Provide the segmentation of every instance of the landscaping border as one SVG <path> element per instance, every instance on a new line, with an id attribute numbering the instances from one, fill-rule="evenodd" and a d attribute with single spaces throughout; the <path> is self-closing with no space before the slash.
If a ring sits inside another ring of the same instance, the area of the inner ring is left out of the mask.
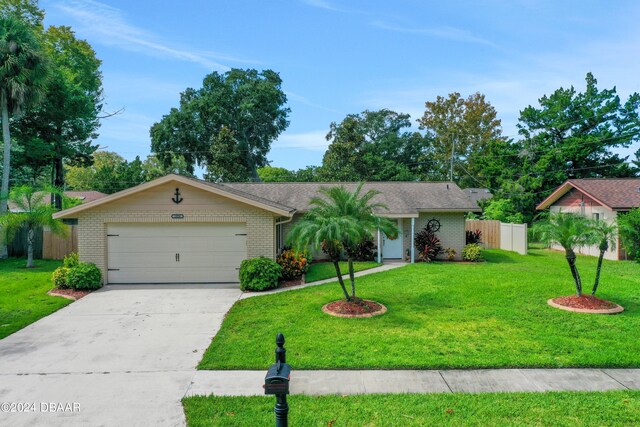
<path id="1" fill-rule="evenodd" d="M 596 310 L 589 309 L 585 309 L 570 307 L 558 304 L 552 301 L 554 300 L 550 298 L 547 302 L 549 306 L 559 309 L 567 311 L 579 313 L 594 314 L 617 314 L 623 312 L 624 308 L 618 304 L 614 307 L 610 309 L 594 309 Z"/>

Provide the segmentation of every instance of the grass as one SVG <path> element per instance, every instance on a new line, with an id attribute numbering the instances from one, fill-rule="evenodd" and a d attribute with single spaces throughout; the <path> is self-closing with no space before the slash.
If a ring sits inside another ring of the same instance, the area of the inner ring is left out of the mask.
<path id="1" fill-rule="evenodd" d="M 307 283 L 337 277 L 334 265 L 330 262 L 321 262 L 317 263 L 311 264 L 305 276 Z M 354 272 L 370 269 L 381 265 L 376 262 L 354 262 Z M 340 262 L 340 268 L 346 280 L 348 278 L 348 262 Z"/>
<path id="2" fill-rule="evenodd" d="M 640 391 L 616 391 L 610 392 L 499 393 L 481 394 L 438 394 L 319 396 L 292 396 L 288 398 L 290 409 L 289 418 L 291 425 L 312 426 L 471 426 L 583 426 L 595 425 L 622 426 L 640 425 Z M 188 427 L 221 426 L 268 426 L 274 423 L 273 407 L 275 402 L 273 397 L 207 397 L 197 396 L 183 399 Z"/>
<path id="3" fill-rule="evenodd" d="M 35 269 L 25 269 L 26 262 L 22 259 L 0 260 L 0 339 L 1 339 L 73 302 L 65 298 L 49 296 L 47 292 L 52 288 L 51 275 L 54 269 L 61 265 L 61 261 L 45 260 L 37 260 Z"/>
<path id="4" fill-rule="evenodd" d="M 558 310 L 547 306 L 547 299 L 574 293 L 573 281 L 562 253 L 536 250 L 526 256 L 495 250 L 485 252 L 486 263 L 474 264 L 442 263 L 420 263 L 359 278 L 356 282 L 359 296 L 378 301 L 389 307 L 385 315 L 367 319 L 348 319 L 329 316 L 320 311 L 323 304 L 342 298 L 340 288 L 334 283 L 239 301 L 230 311 L 200 364 L 199 369 L 265 369 L 272 363 L 275 334 L 282 331 L 287 339 L 287 360 L 296 369 L 421 369 L 543 367 L 640 367 L 640 263 L 605 261 L 598 296 L 621 304 L 627 310 L 616 316 L 581 314 Z M 578 264 L 586 286 L 591 285 L 595 272 L 597 258 L 579 256 Z"/>

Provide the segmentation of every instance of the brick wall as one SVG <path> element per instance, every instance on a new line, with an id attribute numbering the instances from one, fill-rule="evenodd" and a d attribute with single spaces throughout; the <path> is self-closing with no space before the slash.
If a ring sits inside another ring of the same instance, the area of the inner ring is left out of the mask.
<path id="1" fill-rule="evenodd" d="M 124 212 L 113 209 L 83 212 L 78 215 L 78 249 L 80 260 L 95 263 L 102 271 L 106 280 L 108 263 L 106 241 L 107 227 L 108 223 L 214 223 L 219 222 L 246 223 L 247 235 L 247 256 L 250 258 L 264 256 L 274 259 L 275 253 L 274 214 L 255 208 L 240 209 L 239 207 L 227 212 L 217 212 L 212 208 L 203 211 L 183 212 L 184 218 L 179 220 L 172 219 L 170 214 L 163 210 L 128 211 Z"/>
<path id="2" fill-rule="evenodd" d="M 421 212 L 415 222 L 415 231 L 416 233 L 424 228 L 431 219 L 437 219 L 441 225 L 440 230 L 435 234 L 440 238 L 443 249 L 450 248 L 456 250 L 456 259 L 461 259 L 462 250 L 465 245 L 465 222 L 464 213 L 437 213 Z M 403 223 L 404 235 L 404 254 L 411 246 L 411 219 L 405 218 Z M 415 249 L 415 258 L 417 259 L 419 250 Z M 439 257 L 444 257 L 444 254 Z"/>

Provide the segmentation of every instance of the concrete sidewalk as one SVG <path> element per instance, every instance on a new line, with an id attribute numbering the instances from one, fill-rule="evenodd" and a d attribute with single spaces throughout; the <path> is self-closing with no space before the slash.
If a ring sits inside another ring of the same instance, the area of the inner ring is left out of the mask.
<path id="1" fill-rule="evenodd" d="M 307 287 L 316 286 L 328 283 L 337 282 L 337 278 L 333 276 L 333 278 L 311 282 L 302 284 L 303 285 L 274 289 L 269 291 L 255 292 L 244 292 L 239 299 L 245 299 L 253 297 L 266 295 L 284 292 L 306 288 Z M 402 261 L 385 261 L 384 265 L 354 273 L 355 278 L 376 273 L 382 272 L 401 267 L 403 267 L 410 264 Z M 344 275 L 344 280 L 348 282 L 348 274 Z"/>
<path id="2" fill-rule="evenodd" d="M 640 390 L 640 369 L 488 369 L 486 370 L 378 370 L 344 371 L 331 370 L 315 371 L 294 371 L 291 375 L 291 394 L 317 395 L 336 394 L 340 395 L 374 393 L 459 393 L 573 391 Z M 262 395 L 265 371 L 198 371 L 192 381 L 186 395 Z"/>

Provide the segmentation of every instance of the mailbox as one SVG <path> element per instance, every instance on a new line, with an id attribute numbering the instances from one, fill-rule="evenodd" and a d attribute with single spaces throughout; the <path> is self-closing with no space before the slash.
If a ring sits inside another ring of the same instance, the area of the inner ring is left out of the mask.
<path id="1" fill-rule="evenodd" d="M 277 362 L 269 368 L 265 377 L 264 389 L 266 395 L 284 395 L 289 394 L 289 386 L 291 370 L 291 366 L 286 363 Z"/>

